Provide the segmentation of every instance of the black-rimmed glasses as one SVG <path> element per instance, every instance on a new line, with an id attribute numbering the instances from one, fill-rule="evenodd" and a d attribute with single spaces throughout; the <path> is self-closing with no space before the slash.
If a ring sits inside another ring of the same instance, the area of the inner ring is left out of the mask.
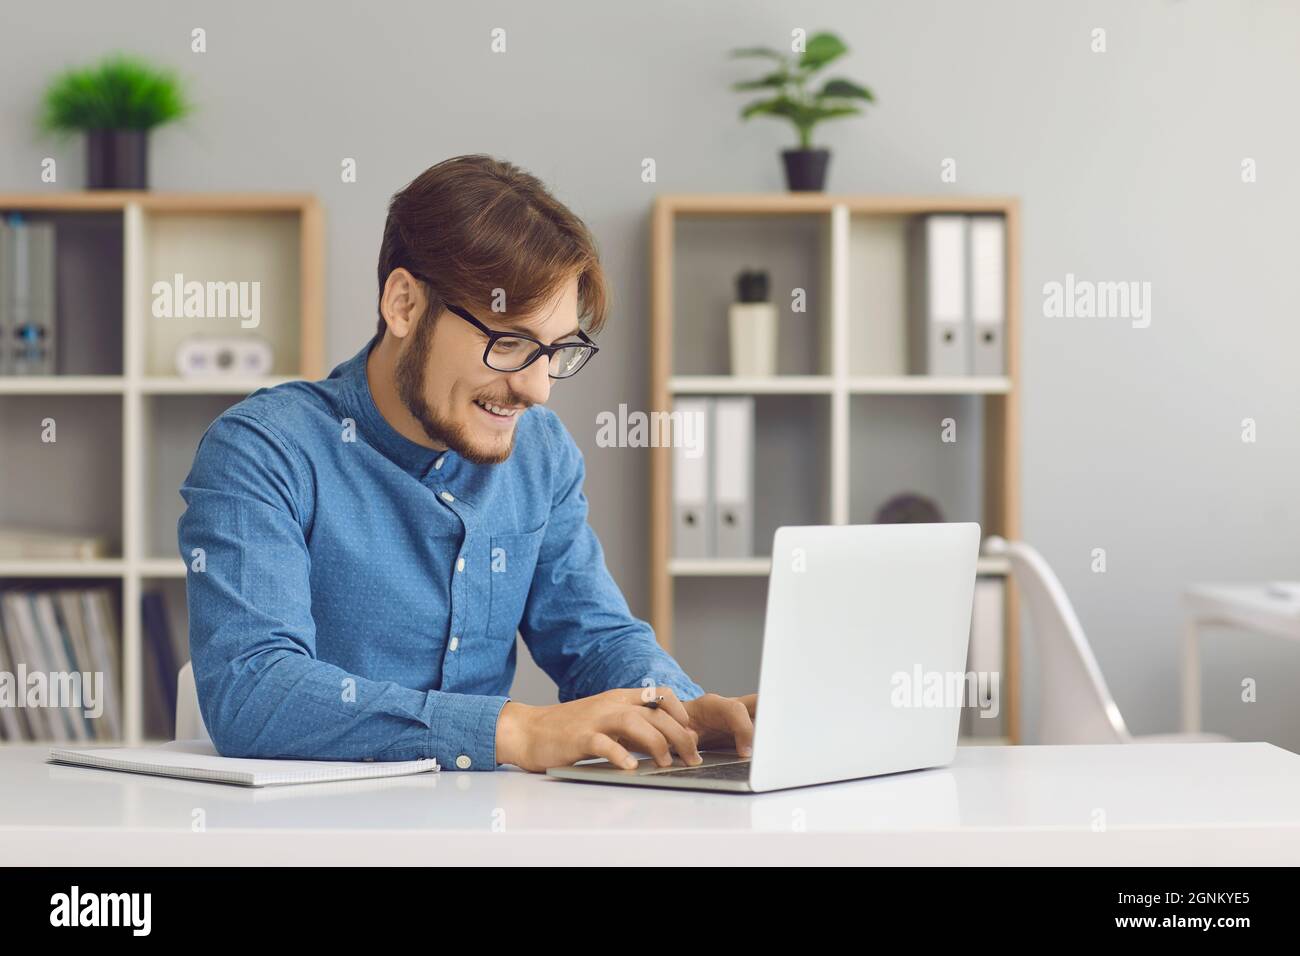
<path id="1" fill-rule="evenodd" d="M 535 338 L 521 333 L 496 331 L 486 326 L 469 312 L 455 305 L 447 304 L 446 308 L 474 326 L 489 338 L 483 356 L 484 365 L 495 371 L 513 372 L 525 369 L 544 353 L 548 358 L 550 378 L 559 379 L 573 377 L 599 349 L 581 329 L 577 333 L 582 342 L 567 342 L 545 345 Z"/>

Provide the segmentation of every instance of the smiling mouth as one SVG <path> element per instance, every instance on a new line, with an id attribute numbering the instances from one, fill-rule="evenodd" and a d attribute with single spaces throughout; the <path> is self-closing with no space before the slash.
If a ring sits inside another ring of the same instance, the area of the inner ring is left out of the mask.
<path id="1" fill-rule="evenodd" d="M 481 400 L 475 400 L 474 404 L 494 419 L 500 421 L 504 422 L 512 420 L 525 409 L 518 407 L 513 407 L 501 406 L 491 402 L 485 402 Z"/>

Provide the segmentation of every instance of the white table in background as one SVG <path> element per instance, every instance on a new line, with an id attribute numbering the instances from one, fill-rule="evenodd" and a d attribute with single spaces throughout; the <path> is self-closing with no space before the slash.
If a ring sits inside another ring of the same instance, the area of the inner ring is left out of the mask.
<path id="1" fill-rule="evenodd" d="M 1230 626 L 1269 635 L 1300 641 L 1300 589 L 1289 596 L 1274 594 L 1267 583 L 1249 584 L 1203 584 L 1188 588 L 1184 595 L 1187 611 L 1182 664 L 1182 731 L 1192 733 L 1201 731 L 1201 707 L 1200 630 L 1206 626 Z"/>
<path id="2" fill-rule="evenodd" d="M 756 795 L 659 790 L 568 782 L 511 769 L 494 773 L 444 772 L 386 780 L 309 785 L 259 790 L 48 764 L 46 746 L 0 746 L 0 860 L 7 866 L 378 864 L 905 864 L 1116 864 L 1121 865 L 1300 864 L 1300 756 L 1264 743 L 1081 746 L 962 747 L 949 768 Z"/>

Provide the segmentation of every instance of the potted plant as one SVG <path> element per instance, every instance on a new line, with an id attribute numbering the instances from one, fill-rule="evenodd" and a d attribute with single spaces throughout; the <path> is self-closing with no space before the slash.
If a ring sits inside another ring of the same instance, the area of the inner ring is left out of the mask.
<path id="1" fill-rule="evenodd" d="M 45 92 L 41 122 L 44 131 L 62 134 L 85 132 L 87 147 L 87 187 L 93 189 L 147 189 L 148 137 L 150 130 L 188 115 L 191 109 L 175 76 L 132 57 L 112 55 L 96 66 L 69 70 L 55 78 Z"/>
<path id="2" fill-rule="evenodd" d="M 811 134 L 815 125 L 824 120 L 860 114 L 859 102 L 874 102 L 874 96 L 868 88 L 845 78 L 830 78 L 817 90 L 809 89 L 808 84 L 816 73 L 849 50 L 835 34 L 822 32 L 809 38 L 802 54 L 788 55 L 772 48 L 754 47 L 732 50 L 731 56 L 763 58 L 775 61 L 775 69 L 759 79 L 735 83 L 732 88 L 741 92 L 759 90 L 772 91 L 772 97 L 748 104 L 741 112 L 741 118 L 746 120 L 754 116 L 770 116 L 790 120 L 798 132 L 799 148 L 782 151 L 788 188 L 793 191 L 821 191 L 824 187 L 830 154 L 828 149 L 813 148 Z"/>

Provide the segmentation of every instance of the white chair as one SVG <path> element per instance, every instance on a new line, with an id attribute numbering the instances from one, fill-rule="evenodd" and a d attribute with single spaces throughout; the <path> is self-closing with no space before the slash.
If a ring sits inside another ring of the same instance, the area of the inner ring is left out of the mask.
<path id="1" fill-rule="evenodd" d="M 192 662 L 187 662 L 178 675 L 175 740 L 203 740 L 212 742 L 206 727 L 201 714 L 193 671 Z"/>
<path id="2" fill-rule="evenodd" d="M 1231 738 L 1209 733 L 1187 734 L 1131 735 L 1107 687 L 1087 639 L 1061 583 L 1042 556 L 1029 545 L 994 536 L 984 540 L 983 554 L 1005 557 L 1029 611 L 1032 638 L 1037 652 L 1040 693 L 1040 706 L 1037 742 L 1043 744 L 1087 744 L 1225 742 Z"/>

